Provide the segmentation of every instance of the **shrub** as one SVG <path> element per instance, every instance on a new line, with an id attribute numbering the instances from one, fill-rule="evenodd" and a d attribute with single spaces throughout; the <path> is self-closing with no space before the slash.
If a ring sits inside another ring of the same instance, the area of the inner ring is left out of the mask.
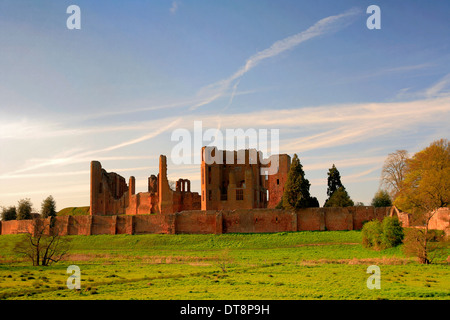
<path id="1" fill-rule="evenodd" d="M 369 248 L 373 248 L 377 250 L 381 249 L 382 239 L 381 235 L 382 235 L 383 230 L 381 222 L 378 220 L 373 220 L 364 224 L 362 231 L 362 243 L 364 247 Z"/>
<path id="2" fill-rule="evenodd" d="M 397 217 L 384 217 L 382 224 L 382 229 L 383 229 L 381 237 L 382 244 L 384 248 L 394 247 L 402 243 L 403 237 L 404 239 L 404 234 L 402 226 L 400 222 Z"/>
<path id="3" fill-rule="evenodd" d="M 362 243 L 364 247 L 368 248 L 372 248 L 376 250 L 385 249 L 396 246 L 402 243 L 404 236 L 403 229 L 400 222 L 397 217 L 385 217 L 382 222 L 376 219 L 368 222 L 363 225 L 362 234 Z"/>

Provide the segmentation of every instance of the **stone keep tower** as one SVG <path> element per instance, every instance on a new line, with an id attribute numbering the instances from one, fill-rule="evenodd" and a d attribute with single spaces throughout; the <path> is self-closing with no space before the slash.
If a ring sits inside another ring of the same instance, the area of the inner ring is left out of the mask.
<path id="1" fill-rule="evenodd" d="M 221 151 L 214 147 L 203 147 L 202 152 L 201 177 L 201 210 L 227 210 L 261 208 L 274 208 L 281 199 L 290 167 L 291 160 L 289 155 L 285 154 L 277 155 L 272 155 L 269 159 L 265 159 L 261 162 L 261 153 L 254 149 L 250 149 L 235 151 Z"/>

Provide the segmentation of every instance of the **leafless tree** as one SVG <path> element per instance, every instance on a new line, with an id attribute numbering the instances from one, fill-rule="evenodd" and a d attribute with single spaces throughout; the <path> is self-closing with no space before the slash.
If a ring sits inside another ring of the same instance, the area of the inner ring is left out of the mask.
<path id="1" fill-rule="evenodd" d="M 24 233 L 21 240 L 16 244 L 14 249 L 17 253 L 21 254 L 32 261 L 34 267 L 39 265 L 46 266 L 59 261 L 69 252 L 69 241 L 67 237 L 61 236 L 59 230 L 54 224 L 54 218 L 49 218 L 47 219 L 38 219 L 34 220 L 34 228 L 33 232 Z"/>
<path id="2" fill-rule="evenodd" d="M 232 263 L 233 259 L 230 257 L 228 248 L 225 248 L 217 257 L 217 264 L 224 273 L 228 272 L 227 271 L 227 269 Z"/>
<path id="3" fill-rule="evenodd" d="M 397 150 L 396 152 L 390 153 L 384 163 L 381 174 L 381 184 L 388 192 L 392 200 L 396 198 L 401 188 L 402 183 L 404 179 L 407 165 L 408 153 L 406 150 Z"/>

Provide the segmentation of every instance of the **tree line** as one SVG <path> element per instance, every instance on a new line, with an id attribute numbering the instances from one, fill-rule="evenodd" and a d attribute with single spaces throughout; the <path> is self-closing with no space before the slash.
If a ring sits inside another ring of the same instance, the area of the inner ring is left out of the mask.
<path id="1" fill-rule="evenodd" d="M 32 219 L 33 205 L 29 198 L 18 200 L 17 208 L 16 206 L 3 207 L 1 214 L 2 221 L 15 220 L 25 220 Z M 50 194 L 41 204 L 41 209 L 40 214 L 42 218 L 55 217 L 56 215 L 56 203 L 53 197 Z"/>

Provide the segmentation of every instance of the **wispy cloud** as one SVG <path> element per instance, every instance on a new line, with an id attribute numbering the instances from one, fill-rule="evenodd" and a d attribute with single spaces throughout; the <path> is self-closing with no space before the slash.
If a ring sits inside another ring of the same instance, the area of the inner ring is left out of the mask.
<path id="1" fill-rule="evenodd" d="M 169 10 L 171 14 L 175 14 L 177 12 L 179 4 L 178 1 L 173 1 L 170 9 Z"/>
<path id="2" fill-rule="evenodd" d="M 446 120 L 450 115 L 450 96 L 437 97 L 439 98 L 400 102 L 366 103 L 344 105 L 327 105 L 323 106 L 273 110 L 259 110 L 251 112 L 235 114 L 222 114 L 219 120 L 216 115 L 202 117 L 203 123 L 207 123 L 212 128 L 219 124 L 224 128 L 267 128 L 282 128 L 280 146 L 280 153 L 296 153 L 308 151 L 355 144 L 377 138 L 409 131 L 420 126 L 432 124 L 436 128 L 446 126 Z M 193 115 L 184 118 L 184 123 L 192 123 L 197 118 Z"/>
<path id="3" fill-rule="evenodd" d="M 383 163 L 385 159 L 385 156 L 374 157 L 349 158 L 343 158 L 333 159 L 333 161 L 328 160 L 327 162 L 317 162 L 305 164 L 304 165 L 305 170 L 310 171 L 322 171 L 326 170 L 330 168 L 333 163 L 339 168 L 352 168 L 360 166 L 373 165 L 378 165 Z M 328 156 L 326 157 L 329 159 L 332 157 Z M 303 157 L 301 161 L 304 161 Z"/>
<path id="4" fill-rule="evenodd" d="M 100 154 L 119 149 L 142 142 L 153 138 L 173 128 L 179 124 L 182 118 L 177 118 L 175 119 L 171 119 L 169 123 L 149 133 L 137 138 L 103 148 L 97 150 L 93 150 L 77 153 L 73 153 L 70 155 L 64 157 L 60 156 L 52 158 L 39 161 L 35 160 L 31 162 L 38 162 L 33 165 L 29 165 L 24 168 L 6 174 L 0 175 L 0 180 L 2 176 L 14 176 L 20 173 L 27 172 L 46 167 L 60 165 L 64 164 L 66 165 L 80 162 L 85 160 L 85 158 L 89 158 L 92 160 L 93 157 Z"/>
<path id="5" fill-rule="evenodd" d="M 18 192 L 8 192 L 2 193 L 2 197 L 19 197 L 25 195 L 29 196 L 30 195 L 38 195 L 47 196 L 50 194 L 59 198 L 59 195 L 63 195 L 70 194 L 73 196 L 75 194 L 86 194 L 86 184 L 70 185 L 65 184 L 64 186 L 60 186 L 52 188 L 45 189 L 41 189 L 37 188 L 26 190 L 22 190 Z"/>
<path id="6" fill-rule="evenodd" d="M 98 134 L 103 133 L 134 131 L 141 131 L 160 123 L 162 120 L 143 121 L 138 123 L 134 123 L 125 125 L 107 125 L 79 126 L 69 127 L 73 125 L 61 122 L 49 122 L 45 120 L 31 120 L 24 118 L 16 121 L 8 121 L 6 120 L 0 121 L 0 140 L 35 140 L 52 138 L 69 137 Z"/>
<path id="7" fill-rule="evenodd" d="M 341 104 L 317 106 L 293 108 L 289 109 L 276 109 L 258 110 L 246 113 L 226 114 L 222 115 L 221 120 L 224 127 L 233 128 L 257 127 L 297 128 L 299 131 L 305 127 L 317 127 L 319 124 L 332 129 L 332 124 L 340 124 L 375 123 L 385 121 L 392 119 L 389 123 L 397 123 L 397 127 L 401 126 L 406 122 L 417 121 L 435 118 L 436 114 L 450 112 L 450 96 L 436 98 L 402 102 L 385 102 Z M 206 115 L 202 117 L 204 123 L 215 123 L 218 118 L 214 115 L 208 116 Z M 184 118 L 184 122 L 189 124 L 188 119 L 196 119 L 195 114 Z M 320 129 L 321 133 L 326 132 Z M 248 119 L 252 119 L 251 124 Z"/>
<path id="8" fill-rule="evenodd" d="M 81 115 L 71 115 L 71 121 L 83 122 L 88 120 L 103 119 L 110 117 L 121 116 L 129 114 L 146 113 L 153 111 L 161 110 L 178 109 L 180 110 L 188 108 L 194 104 L 198 104 L 204 102 L 204 97 L 200 97 L 184 97 L 175 101 L 164 103 L 152 101 L 141 101 L 133 103 L 134 107 L 128 103 L 122 106 L 118 106 L 116 110 L 108 110 L 95 113 L 94 112 Z M 241 91 L 226 92 L 220 97 L 225 97 L 230 96 L 230 100 L 237 96 L 253 94 L 267 89 L 266 87 L 261 89 L 257 89 Z M 133 127 L 127 126 L 119 126 L 114 128 L 126 130 L 133 129 Z M 94 130 L 107 130 L 111 127 L 99 127 Z M 12 136 L 11 132 L 4 129 L 5 135 Z M 67 129 L 65 132 L 68 134 L 70 133 Z M 2 136 L 0 130 L 0 139 Z M 168 100 L 171 100 L 169 96 Z"/>
<path id="9" fill-rule="evenodd" d="M 345 185 L 352 183 L 357 183 L 371 181 L 379 181 L 379 176 L 370 176 L 369 174 L 380 168 L 378 167 L 377 167 L 354 174 L 350 175 L 345 175 L 341 177 L 341 182 Z M 324 178 L 318 179 L 313 179 L 309 180 L 312 186 L 317 187 L 323 186 L 327 186 L 327 179 L 325 176 Z"/>
<path id="10" fill-rule="evenodd" d="M 61 177 L 83 175 L 88 175 L 90 171 L 88 170 L 71 171 L 67 170 L 68 171 L 54 172 L 55 171 L 48 172 L 32 173 L 28 173 L 10 174 L 0 175 L 0 180 L 26 179 L 29 180 L 29 179 L 40 178 L 38 179 L 44 178 Z M 155 169 L 158 170 L 159 166 L 145 166 L 141 167 L 137 167 L 115 168 L 108 168 L 109 172 L 123 173 L 128 172 L 132 172 L 147 171 L 152 170 L 153 173 Z M 89 163 L 89 160 L 86 160 L 85 163 Z"/>
<path id="11" fill-rule="evenodd" d="M 151 139 L 168 130 L 175 127 L 181 120 L 182 119 L 178 118 L 167 125 L 140 137 L 114 145 L 98 150 L 91 151 L 86 153 L 82 154 L 84 156 L 89 155 L 106 152 L 112 151 L 118 149 L 135 144 L 139 143 L 143 141 Z"/>
<path id="12" fill-rule="evenodd" d="M 200 107 L 208 104 L 216 100 L 221 97 L 232 87 L 234 92 L 237 88 L 237 85 L 232 85 L 237 81 L 246 73 L 255 67 L 263 61 L 269 59 L 294 48 L 303 42 L 321 35 L 328 34 L 335 32 L 346 26 L 351 22 L 351 18 L 362 12 L 358 9 L 352 9 L 344 13 L 322 19 L 306 30 L 273 43 L 270 47 L 259 52 L 247 59 L 246 64 L 228 78 L 219 81 L 203 88 L 198 93 L 198 97 L 203 97 L 203 101 L 192 106 L 189 110 L 194 110 Z"/>
<path id="13" fill-rule="evenodd" d="M 80 175 L 84 175 L 89 174 L 89 170 L 83 170 L 79 171 L 75 171 L 53 172 L 34 173 L 20 174 L 10 174 L 0 175 L 0 180 L 24 179 L 43 178 L 60 177 L 69 176 Z"/>
<path id="14" fill-rule="evenodd" d="M 378 170 L 382 167 L 382 162 L 381 164 L 360 172 L 353 174 L 344 176 L 345 179 L 347 179 L 347 182 L 353 182 L 358 179 L 362 177 L 364 177 Z M 380 177 L 376 177 L 377 180 Z"/>
<path id="15" fill-rule="evenodd" d="M 276 110 L 261 110 L 238 114 L 208 115 L 202 116 L 202 120 L 205 125 L 204 130 L 220 126 L 227 128 L 259 128 L 283 128 L 282 140 L 280 144 L 280 152 L 287 153 L 296 153 L 332 147 L 348 145 L 407 130 L 419 124 L 433 123 L 438 124 L 448 118 L 450 113 L 450 96 L 405 102 L 379 103 L 366 103 L 347 105 L 331 105 L 312 107 Z M 31 159 L 26 167 L 0 176 L 13 176 L 45 167 L 66 165 L 87 162 L 95 158 L 99 160 L 131 160 L 137 157 L 125 156 L 105 156 L 104 154 L 151 139 L 180 125 L 181 119 L 177 117 L 163 119 L 165 124 L 158 129 L 139 137 L 102 148 L 80 152 L 77 148 L 69 150 L 49 159 Z M 187 130 L 199 118 L 194 115 L 183 116 L 183 123 L 187 125 Z M 144 122 L 134 124 L 140 128 L 148 123 Z M 351 163 L 357 166 L 357 161 Z M 250 126 L 248 119 L 252 119 Z"/>
<path id="16" fill-rule="evenodd" d="M 438 82 L 437 82 L 430 87 L 425 90 L 425 96 L 429 98 L 434 97 L 438 95 L 444 91 L 446 89 L 447 89 L 447 93 L 450 88 L 450 73 L 441 78 Z"/>
<path id="17" fill-rule="evenodd" d="M 398 74 L 402 74 L 410 72 L 417 71 L 430 68 L 434 66 L 432 63 L 422 63 L 420 64 L 410 65 L 406 65 L 394 67 L 389 67 L 378 70 L 373 72 L 357 75 L 349 76 L 345 76 L 338 80 L 339 83 L 350 83 L 362 80 L 385 76 L 392 76 Z"/>
<path id="18" fill-rule="evenodd" d="M 396 96 L 397 99 L 421 99 L 425 98 L 428 99 L 446 96 L 450 95 L 450 73 L 448 73 L 430 86 L 424 89 L 416 91 L 412 91 L 411 88 L 404 88 L 399 91 Z"/>

